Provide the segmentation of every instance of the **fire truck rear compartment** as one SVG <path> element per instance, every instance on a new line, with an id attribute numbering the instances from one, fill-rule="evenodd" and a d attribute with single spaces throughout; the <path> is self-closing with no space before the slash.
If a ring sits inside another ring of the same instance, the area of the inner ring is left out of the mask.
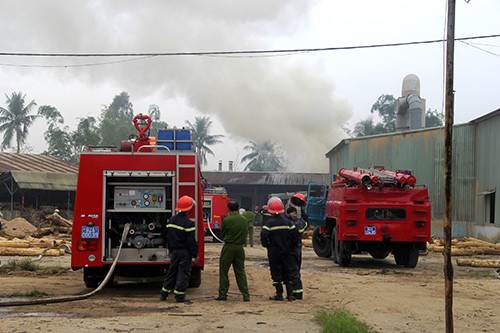
<path id="1" fill-rule="evenodd" d="M 105 176 L 105 202 L 103 258 L 103 262 L 111 262 L 115 258 L 125 223 L 131 223 L 130 229 L 122 249 L 122 253 L 119 261 L 131 263 L 152 262 L 162 263 L 170 260 L 168 255 L 165 234 L 167 221 L 172 215 L 173 201 L 172 176 L 154 177 L 144 177 L 136 176 L 132 173 L 128 176 Z"/>

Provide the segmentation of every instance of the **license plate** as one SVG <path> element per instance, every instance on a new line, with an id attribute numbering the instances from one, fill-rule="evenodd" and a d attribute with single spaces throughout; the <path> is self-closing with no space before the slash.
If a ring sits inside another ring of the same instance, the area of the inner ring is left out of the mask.
<path id="1" fill-rule="evenodd" d="M 365 230 L 365 235 L 376 235 L 376 227 L 374 226 L 367 226 L 363 229 Z"/>
<path id="2" fill-rule="evenodd" d="M 218 223 L 213 223 L 212 227 L 215 228 L 220 228 L 220 224 Z"/>
<path id="3" fill-rule="evenodd" d="M 81 238 L 98 238 L 99 236 L 99 227 L 96 226 L 92 227 L 88 227 L 84 226 L 86 227 L 82 227 L 81 234 Z"/>

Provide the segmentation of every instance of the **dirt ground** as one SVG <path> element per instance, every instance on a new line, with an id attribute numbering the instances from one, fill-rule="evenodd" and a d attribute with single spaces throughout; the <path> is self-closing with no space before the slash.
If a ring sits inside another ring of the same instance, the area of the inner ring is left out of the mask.
<path id="1" fill-rule="evenodd" d="M 202 285 L 198 288 L 188 289 L 188 298 L 194 300 L 192 304 L 176 304 L 172 297 L 165 302 L 159 302 L 161 279 L 151 279 L 147 281 L 117 281 L 114 286 L 89 299 L 71 302 L 45 305 L 14 307 L 0 307 L 0 332 L 88 332 L 92 331 L 137 332 L 159 331 L 202 332 L 318 332 L 320 328 L 313 318 L 317 310 L 344 307 L 360 319 L 365 321 L 377 332 L 433 332 L 444 331 L 444 283 L 441 254 L 434 253 L 421 257 L 415 269 L 397 267 L 392 256 L 382 260 L 376 260 L 367 255 L 354 256 L 350 267 L 342 268 L 333 263 L 331 259 L 317 257 L 311 248 L 304 248 L 303 255 L 302 277 L 305 291 L 304 300 L 292 302 L 274 302 L 267 299 L 273 293 L 265 249 L 258 245 L 246 248 L 246 269 L 251 295 L 251 302 L 243 302 L 231 271 L 231 284 L 228 302 L 215 302 L 218 286 L 218 257 L 222 244 L 207 243 L 205 269 L 202 274 Z M 500 325 L 500 282 L 494 269 L 463 267 L 455 266 L 454 297 L 454 323 L 456 332 L 497 332 Z M 83 284 L 81 271 L 64 270 L 55 275 L 41 274 L 31 272 L 0 274 L 1 299 L 14 292 L 24 292 L 37 289 L 51 295 L 63 295 L 82 294 L 89 291 Z M 70 256 L 42 259 L 42 265 L 49 266 L 70 267 Z M 3 265 L 13 257 L 0 257 Z"/>

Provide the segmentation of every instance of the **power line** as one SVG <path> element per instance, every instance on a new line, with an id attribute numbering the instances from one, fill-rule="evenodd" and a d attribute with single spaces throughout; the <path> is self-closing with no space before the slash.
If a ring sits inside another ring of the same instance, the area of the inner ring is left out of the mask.
<path id="1" fill-rule="evenodd" d="M 180 56 L 209 56 L 244 55 L 267 54 L 286 53 L 315 52 L 330 51 L 347 50 L 389 47 L 429 44 L 436 43 L 445 42 L 444 38 L 438 40 L 434 40 L 407 42 L 380 44 L 336 47 L 318 48 L 288 49 L 266 50 L 251 50 L 229 51 L 213 51 L 191 52 L 180 52 L 136 53 L 31 53 L 9 52 L 0 52 L 0 56 L 44 57 L 135 57 Z M 500 34 L 488 35 L 460 38 L 456 38 L 455 41 L 461 41 L 500 37 Z"/>

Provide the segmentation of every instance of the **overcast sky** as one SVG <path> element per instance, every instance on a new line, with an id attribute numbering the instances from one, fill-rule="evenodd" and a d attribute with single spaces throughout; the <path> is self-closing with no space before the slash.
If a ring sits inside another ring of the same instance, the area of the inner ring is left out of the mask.
<path id="1" fill-rule="evenodd" d="M 282 146 L 289 159 L 288 170 L 328 172 L 326 153 L 346 136 L 342 129 L 370 116 L 370 108 L 381 94 L 401 95 L 401 83 L 406 74 L 416 74 L 421 80 L 421 94 L 428 109 L 443 111 L 444 48 L 442 43 L 435 44 L 369 49 L 315 52 L 267 57 L 202 57 L 196 56 L 133 58 L 45 58 L 0 56 L 0 105 L 6 107 L 5 96 L 21 90 L 28 101 L 35 100 L 38 105 L 53 105 L 62 113 L 71 131 L 75 128 L 78 117 L 99 116 L 103 105 L 109 105 L 115 95 L 125 90 L 129 94 L 136 113 L 146 113 L 149 105 L 158 104 L 164 121 L 178 127 L 200 115 L 209 116 L 214 122 L 213 134 L 225 134 L 224 144 L 213 147 L 216 157 L 209 157 L 208 170 L 215 170 L 220 159 L 226 171 L 228 161 L 233 160 L 240 171 L 245 167 L 239 162 L 246 153 L 243 148 L 249 139 L 258 142 L 270 139 Z M 1 0 L 0 5 L 0 52 L 37 53 L 129 53 L 218 51 L 321 48 L 445 39 L 446 0 L 390 0 L 313 1 L 309 0 L 199 1 L 141 1 Z M 455 123 L 466 122 L 500 108 L 500 37 L 455 44 Z M 456 38 L 500 33 L 500 0 L 457 0 Z M 37 119 L 27 142 L 38 154 L 46 149 L 43 137 L 46 122 Z"/>

